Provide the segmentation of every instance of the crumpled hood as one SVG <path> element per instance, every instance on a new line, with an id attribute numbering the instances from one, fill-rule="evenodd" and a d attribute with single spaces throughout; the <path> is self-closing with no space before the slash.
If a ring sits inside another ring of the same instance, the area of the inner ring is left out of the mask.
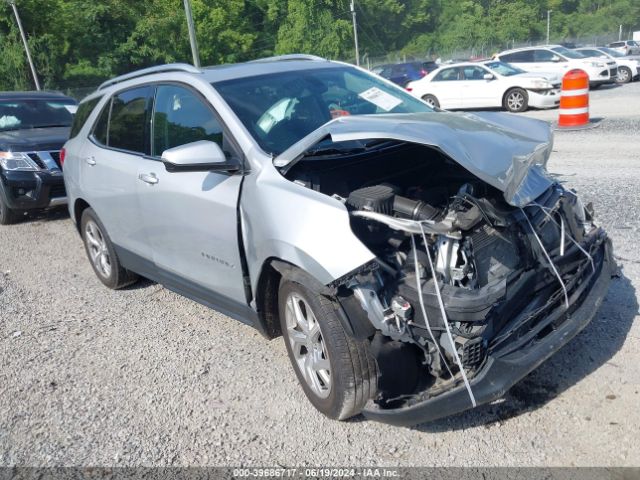
<path id="1" fill-rule="evenodd" d="M 327 123 L 299 141 L 274 159 L 274 166 L 289 168 L 304 156 L 305 152 L 329 135 L 333 142 L 372 139 L 389 139 L 426 145 L 438 149 L 480 179 L 503 192 L 505 200 L 513 206 L 524 206 L 539 196 L 555 182 L 546 172 L 546 164 L 553 146 L 553 134 L 550 126 L 547 122 L 499 112 L 457 113 L 440 111 L 428 113 L 350 116 L 337 118 Z"/>

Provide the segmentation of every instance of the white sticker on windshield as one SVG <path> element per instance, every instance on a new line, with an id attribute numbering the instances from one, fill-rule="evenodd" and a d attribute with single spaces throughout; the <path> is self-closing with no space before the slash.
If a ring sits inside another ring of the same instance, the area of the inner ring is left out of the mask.
<path id="1" fill-rule="evenodd" d="M 359 98 L 360 97 L 366 100 L 380 108 L 386 111 L 390 111 L 397 106 L 402 103 L 402 100 L 390 94 L 383 91 L 376 87 L 373 87 L 359 94 Z"/>

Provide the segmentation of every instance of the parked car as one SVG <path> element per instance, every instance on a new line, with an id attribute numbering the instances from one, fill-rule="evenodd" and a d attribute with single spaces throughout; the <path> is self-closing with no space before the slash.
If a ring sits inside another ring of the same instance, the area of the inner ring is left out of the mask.
<path id="1" fill-rule="evenodd" d="M 60 150 L 68 137 L 72 119 L 72 114 L 77 104 L 74 99 L 61 94 L 44 92 L 0 92 L 0 224 L 4 225 L 14 223 L 21 219 L 26 211 L 39 210 L 65 204 L 66 198 L 61 168 Z"/>
<path id="2" fill-rule="evenodd" d="M 186 65 L 167 65 L 143 70 L 110 80 L 82 102 L 78 115 L 85 119 L 66 144 L 64 168 L 71 216 L 81 235 L 93 269 L 101 282 L 114 290 L 134 282 L 139 274 L 251 325 L 270 338 L 283 335 L 292 366 L 310 403 L 330 418 L 344 419 L 363 411 L 369 418 L 404 426 L 448 415 L 495 400 L 584 328 L 604 299 L 614 264 L 607 234 L 593 223 L 593 211 L 546 172 L 545 165 L 552 151 L 553 135 L 547 122 L 495 112 L 473 114 L 436 111 L 394 84 L 353 66 L 312 57 L 293 55 L 240 64 L 201 69 Z"/>
<path id="3" fill-rule="evenodd" d="M 612 49 L 624 55 L 640 55 L 640 43 L 634 40 L 627 40 L 625 41 L 621 41 L 609 43 L 607 47 Z"/>
<path id="4" fill-rule="evenodd" d="M 440 68 L 420 80 L 408 84 L 407 89 L 415 96 L 422 99 L 431 106 L 447 109 L 502 108 L 512 112 L 524 112 L 530 107 L 539 108 L 551 108 L 557 106 L 560 100 L 559 79 L 557 75 L 550 74 L 554 79 L 554 84 L 540 74 L 527 73 L 520 69 L 499 61 L 490 61 L 482 63 L 464 63 Z"/>
<path id="5" fill-rule="evenodd" d="M 409 82 L 417 80 L 423 77 L 437 68 L 439 67 L 434 61 L 425 61 L 423 62 L 412 62 L 380 65 L 373 68 L 372 72 L 377 74 L 401 86 L 406 86 Z"/>
<path id="6" fill-rule="evenodd" d="M 505 51 L 496 55 L 495 59 L 508 63 L 530 72 L 553 72 L 562 75 L 572 69 L 580 69 L 586 72 L 589 76 L 590 87 L 595 89 L 605 84 L 615 83 L 617 76 L 617 66 L 615 62 L 596 57 L 585 57 L 577 52 L 558 45 L 529 47 Z"/>
<path id="7" fill-rule="evenodd" d="M 605 59 L 612 60 L 616 62 L 618 66 L 618 70 L 617 81 L 620 83 L 628 83 L 640 76 L 640 57 L 626 56 L 615 50 L 605 47 L 582 47 L 575 50 L 586 56 L 593 57 L 591 58 L 598 57 Z"/>

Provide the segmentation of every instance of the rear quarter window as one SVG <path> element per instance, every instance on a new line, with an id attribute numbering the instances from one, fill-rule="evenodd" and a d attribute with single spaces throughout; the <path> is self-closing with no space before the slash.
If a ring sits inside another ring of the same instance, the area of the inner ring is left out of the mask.
<path id="1" fill-rule="evenodd" d="M 71 129 L 69 138 L 73 138 L 77 136 L 82 129 L 88 118 L 102 97 L 97 97 L 97 98 L 81 103 L 78 108 L 74 117 Z"/>

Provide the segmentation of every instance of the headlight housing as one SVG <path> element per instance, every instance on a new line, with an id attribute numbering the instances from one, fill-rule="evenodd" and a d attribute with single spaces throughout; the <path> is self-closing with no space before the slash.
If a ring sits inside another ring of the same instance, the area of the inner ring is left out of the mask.
<path id="1" fill-rule="evenodd" d="M 38 166 L 31 159 L 27 154 L 19 152 L 8 152 L 0 151 L 0 165 L 4 169 L 10 171 L 35 171 L 39 170 Z"/>
<path id="2" fill-rule="evenodd" d="M 604 68 L 606 65 L 604 63 L 600 62 L 590 62 L 590 66 L 597 68 Z"/>
<path id="3" fill-rule="evenodd" d="M 531 84 L 533 89 L 549 89 L 553 88 L 552 84 L 550 82 L 543 80 L 533 80 Z"/>

